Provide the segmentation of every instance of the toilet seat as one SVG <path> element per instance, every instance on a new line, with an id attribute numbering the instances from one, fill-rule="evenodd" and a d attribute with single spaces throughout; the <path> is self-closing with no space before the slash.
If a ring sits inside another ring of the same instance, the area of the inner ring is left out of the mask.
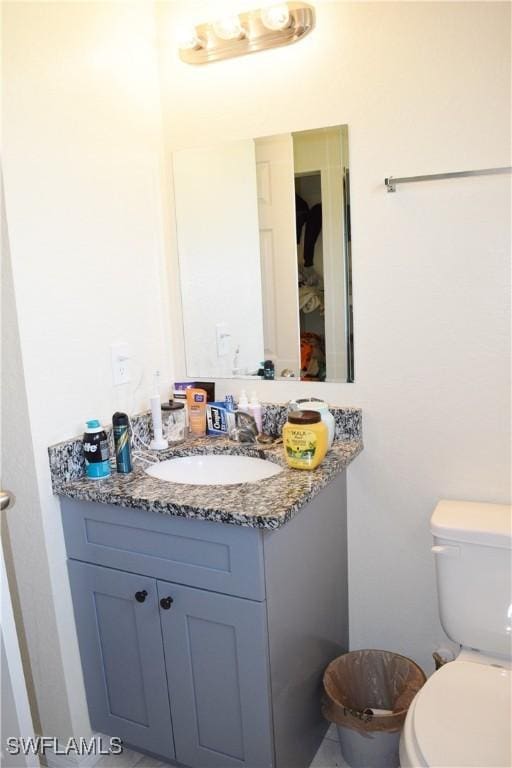
<path id="1" fill-rule="evenodd" d="M 404 735 L 407 741 L 406 750 L 415 755 L 416 765 L 424 765 L 433 768 L 479 768 L 486 766 L 509 768 L 512 764 L 511 741 L 511 720 L 512 674 L 511 669 L 466 661 L 458 660 L 444 666 L 430 678 L 415 698 Z"/>

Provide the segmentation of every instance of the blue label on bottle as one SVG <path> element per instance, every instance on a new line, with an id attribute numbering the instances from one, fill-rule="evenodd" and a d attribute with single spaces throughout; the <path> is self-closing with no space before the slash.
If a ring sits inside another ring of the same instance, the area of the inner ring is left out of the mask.
<path id="1" fill-rule="evenodd" d="M 119 427 L 115 426 L 114 431 L 116 458 L 117 471 L 121 473 L 127 474 L 132 471 L 131 453 L 128 428 L 123 425 Z"/>
<path id="2" fill-rule="evenodd" d="M 94 479 L 99 479 L 109 477 L 111 473 L 109 461 L 93 462 L 88 462 L 86 458 L 86 473 L 87 477 Z"/>

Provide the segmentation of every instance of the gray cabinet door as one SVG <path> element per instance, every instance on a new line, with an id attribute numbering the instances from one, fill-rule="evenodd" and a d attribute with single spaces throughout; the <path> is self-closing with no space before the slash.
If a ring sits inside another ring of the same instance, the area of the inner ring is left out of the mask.
<path id="1" fill-rule="evenodd" d="M 100 732 L 119 737 L 126 743 L 171 759 L 175 756 L 162 641 L 156 583 L 154 579 L 75 561 L 68 561 L 69 572 L 86 690 L 92 727 Z"/>
<path id="2" fill-rule="evenodd" d="M 170 608 L 160 610 L 175 739 L 176 759 L 186 765 L 208 768 L 266 768 L 272 765 L 271 709 L 269 689 L 268 648 L 265 604 L 158 581 L 159 599 L 172 597 Z"/>

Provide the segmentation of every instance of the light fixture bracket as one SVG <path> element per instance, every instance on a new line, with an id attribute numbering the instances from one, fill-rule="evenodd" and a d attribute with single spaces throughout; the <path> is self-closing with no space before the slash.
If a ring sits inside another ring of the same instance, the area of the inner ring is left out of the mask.
<path id="1" fill-rule="evenodd" d="M 314 28 L 315 16 L 313 7 L 305 3 L 297 2 L 287 2 L 287 6 L 290 14 L 290 23 L 284 30 L 269 30 L 263 23 L 260 9 L 239 14 L 241 26 L 246 34 L 241 39 L 225 40 L 216 35 L 212 24 L 207 23 L 196 25 L 195 29 L 197 38 L 201 41 L 201 46 L 191 49 L 181 48 L 178 53 L 182 61 L 191 64 L 203 64 L 235 57 L 297 42 L 304 37 Z"/>

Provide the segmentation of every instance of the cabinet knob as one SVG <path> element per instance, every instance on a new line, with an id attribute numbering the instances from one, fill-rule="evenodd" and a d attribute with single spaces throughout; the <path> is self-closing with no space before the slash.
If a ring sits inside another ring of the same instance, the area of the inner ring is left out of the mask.
<path id="1" fill-rule="evenodd" d="M 138 602 L 143 603 L 145 600 L 148 594 L 146 590 L 142 590 L 135 593 L 135 598 Z"/>
<path id="2" fill-rule="evenodd" d="M 169 596 L 168 596 L 166 597 L 165 597 L 160 600 L 160 604 L 161 608 L 165 610 L 169 610 L 170 609 L 173 602 L 173 598 Z"/>

